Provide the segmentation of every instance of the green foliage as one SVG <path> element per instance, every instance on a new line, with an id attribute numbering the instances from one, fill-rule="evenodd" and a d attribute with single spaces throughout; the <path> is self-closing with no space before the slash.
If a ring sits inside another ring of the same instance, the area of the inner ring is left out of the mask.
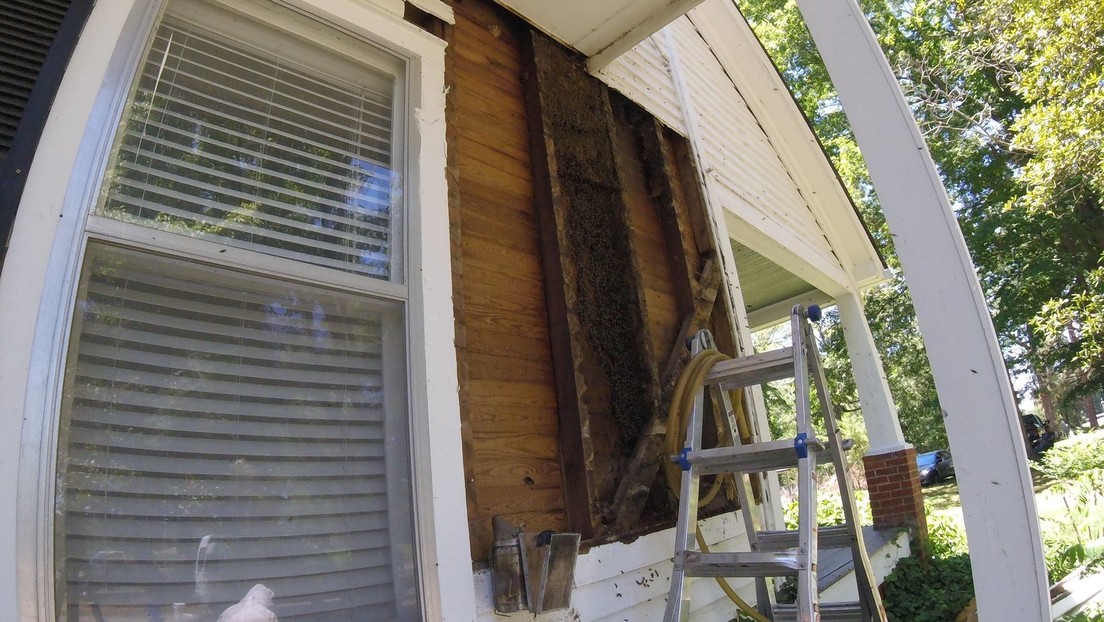
<path id="1" fill-rule="evenodd" d="M 799 104 L 812 121 L 816 132 L 884 254 L 893 274 L 892 282 L 864 293 L 864 304 L 873 335 L 882 357 L 891 391 L 897 404 L 901 423 L 907 439 L 921 450 L 946 448 L 947 441 L 933 379 L 917 326 L 911 300 L 892 247 L 892 239 L 886 226 L 863 160 L 825 69 L 793 0 L 748 0 L 740 6 L 794 92 Z M 822 322 L 825 368 L 835 401 L 844 409 L 857 408 L 858 401 L 842 331 L 837 314 L 830 309 Z M 887 6 L 863 3 L 875 25 L 896 23 Z M 887 27 L 884 32 L 896 31 L 898 26 Z"/>
<path id="2" fill-rule="evenodd" d="M 863 0 L 860 4 L 876 32 L 929 145 L 970 248 L 1008 361 L 1016 372 L 1034 374 L 1040 386 L 1062 402 L 1101 388 L 1104 378 L 1104 154 L 1104 4 L 1096 0 Z M 884 253 L 894 276 L 890 283 L 865 295 L 867 314 L 884 363 L 907 439 L 923 451 L 947 446 L 939 405 L 898 261 L 863 162 L 826 71 L 793 0 L 742 0 L 739 4 L 797 98 Z M 838 327 L 828 324 L 825 333 L 829 372 L 849 396 L 845 352 Z"/>
<path id="3" fill-rule="evenodd" d="M 1083 610 L 1059 618 L 1059 622 L 1104 622 L 1104 599 L 1097 598 L 1098 600 L 1090 604 Z"/>
<path id="4" fill-rule="evenodd" d="M 844 524 L 844 514 L 842 502 L 836 488 L 834 475 L 832 481 L 820 487 L 817 497 L 817 524 L 821 526 L 835 526 Z M 864 490 L 855 490 L 854 494 L 859 524 L 870 524 L 872 520 L 868 493 Z M 798 504 L 796 496 L 783 508 L 783 518 L 787 529 L 796 531 L 798 524 Z"/>
<path id="5" fill-rule="evenodd" d="M 1090 433 L 1076 435 L 1058 442 L 1046 452 L 1036 466 L 1044 474 L 1060 487 L 1079 480 L 1092 481 L 1098 478 L 1104 469 L 1104 452 L 1100 451 L 1104 440 L 1104 430 Z"/>
<path id="6" fill-rule="evenodd" d="M 796 423 L 795 419 L 796 405 L 793 378 L 771 382 L 763 386 L 763 392 L 772 439 L 776 439 L 793 437 L 796 432 Z M 789 346 L 791 342 L 789 324 L 781 324 L 756 332 L 753 336 L 755 352 L 762 352 Z"/>
<path id="7" fill-rule="evenodd" d="M 974 596 L 972 577 L 965 532 L 957 520 L 944 514 L 928 514 L 929 549 L 930 559 L 925 563 L 914 557 L 901 559 L 883 584 L 884 602 L 889 620 L 903 622 L 947 622 L 953 619 Z"/>
<path id="8" fill-rule="evenodd" d="M 960 522 L 953 517 L 946 514 L 928 514 L 927 519 L 929 554 L 935 558 L 949 558 L 968 554 L 968 546 L 965 532 Z"/>
<path id="9" fill-rule="evenodd" d="M 974 596 L 970 560 L 967 555 L 957 555 L 949 558 L 933 558 L 925 565 L 914 557 L 902 558 L 883 584 L 884 604 L 889 622 L 949 622 L 963 609 Z"/>
<path id="10" fill-rule="evenodd" d="M 889 620 L 947 622 L 953 619 L 973 597 L 973 585 L 965 531 L 959 517 L 953 512 L 929 510 L 927 514 L 929 561 L 921 562 L 914 557 L 902 559 L 886 579 L 884 585 L 884 600 Z"/>
<path id="11" fill-rule="evenodd" d="M 1104 430 L 1093 433 L 1078 435 L 1056 443 L 1039 461 L 1038 468 L 1051 482 L 1051 486 L 1062 495 L 1063 511 L 1042 520 L 1042 534 L 1048 574 L 1051 582 L 1056 582 L 1079 566 L 1104 564 L 1104 456 L 1099 450 L 1104 437 Z"/>
<path id="12" fill-rule="evenodd" d="M 902 280 L 864 292 L 864 303 L 872 334 L 881 351 L 890 389 L 898 409 L 898 415 L 905 437 L 921 452 L 947 448 L 948 442 L 933 378 L 911 305 L 911 300 Z M 833 397 L 845 408 L 858 406 L 858 399 L 842 327 L 837 310 L 830 309 L 821 321 L 822 347 L 825 354 L 825 371 L 831 385 Z"/>
<path id="13" fill-rule="evenodd" d="M 1032 326 L 1041 333 L 1051 336 L 1050 344 L 1057 344 L 1057 348 L 1050 350 L 1056 355 L 1051 357 L 1057 363 L 1055 368 L 1074 374 L 1074 389 L 1067 392 L 1070 399 L 1086 394 L 1104 384 L 1104 267 L 1093 270 L 1084 276 L 1087 286 L 1084 290 L 1072 292 L 1066 297 L 1049 300 L 1032 320 Z M 1078 327 L 1078 339 L 1068 342 L 1055 336 L 1063 335 L 1070 327 Z"/>

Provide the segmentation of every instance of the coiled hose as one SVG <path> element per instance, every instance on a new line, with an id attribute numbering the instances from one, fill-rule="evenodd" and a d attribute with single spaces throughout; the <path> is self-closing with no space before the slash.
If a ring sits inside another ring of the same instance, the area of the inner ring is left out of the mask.
<path id="1" fill-rule="evenodd" d="M 676 384 L 668 414 L 665 442 L 667 455 L 677 455 L 684 446 L 686 435 L 686 422 L 693 407 L 696 395 L 703 385 L 706 376 L 715 364 L 731 358 L 715 350 L 708 348 L 690 360 Z M 722 590 L 737 607 L 757 622 L 772 622 L 742 599 L 723 577 L 714 577 Z M 743 438 L 750 436 L 743 404 L 742 388 L 732 392 L 739 435 Z M 673 463 L 668 461 L 664 469 L 669 487 L 677 496 L 681 488 L 682 471 Z M 704 507 L 714 500 L 730 474 L 715 479 L 705 497 L 701 499 L 700 506 Z M 703 553 L 710 552 L 707 544 L 695 522 L 694 527 L 696 542 Z"/>

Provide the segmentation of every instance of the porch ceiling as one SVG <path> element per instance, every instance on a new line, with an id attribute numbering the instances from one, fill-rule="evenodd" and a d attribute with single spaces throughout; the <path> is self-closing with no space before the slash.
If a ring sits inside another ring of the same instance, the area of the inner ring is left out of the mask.
<path id="1" fill-rule="evenodd" d="M 701 2 L 701 0 L 561 0 L 554 2 L 544 0 L 496 0 L 501 4 L 549 35 L 588 57 L 588 65 L 591 71 L 601 67 L 642 41 Z"/>
<path id="2" fill-rule="evenodd" d="M 793 304 L 824 304 L 830 301 L 830 297 L 787 270 L 739 242 L 731 241 L 732 249 L 751 329 L 755 330 L 783 321 L 788 317 Z"/>

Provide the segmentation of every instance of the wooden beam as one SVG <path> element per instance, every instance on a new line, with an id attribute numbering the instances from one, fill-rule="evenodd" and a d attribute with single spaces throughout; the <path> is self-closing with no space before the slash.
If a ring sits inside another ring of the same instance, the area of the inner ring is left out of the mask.
<path id="1" fill-rule="evenodd" d="M 663 453 L 667 416 L 678 380 L 689 359 L 686 343 L 690 336 L 706 326 L 711 316 L 721 285 L 721 269 L 713 258 L 707 260 L 700 280 L 695 283 L 694 309 L 684 319 L 678 336 L 673 345 L 663 373 L 659 403 L 642 435 L 638 440 L 630 462 L 621 478 L 611 507 L 616 513 L 607 532 L 612 537 L 631 531 L 639 519 L 649 496 L 657 472 L 665 457 Z"/>
<path id="2" fill-rule="evenodd" d="M 676 277 L 672 285 L 682 313 L 691 313 L 694 308 L 694 291 L 695 275 L 701 267 L 701 259 L 691 228 L 690 212 L 678 182 L 680 178 L 673 154 L 664 136 L 664 129 L 661 123 L 649 114 L 641 113 L 643 118 L 633 119 L 640 138 L 642 153 L 650 191 L 657 199 L 660 208 L 659 215 L 663 228 L 669 262 Z"/>
<path id="3" fill-rule="evenodd" d="M 705 200 L 686 151 L 687 147 L 680 137 L 671 140 L 664 127 L 653 119 L 647 128 L 643 123 L 637 126 L 653 192 L 658 199 L 668 247 L 669 256 L 676 273 L 686 277 L 673 284 L 680 299 L 686 301 L 682 325 L 669 353 L 661 376 L 659 405 L 637 443 L 629 464 L 621 478 L 612 506 L 616 514 L 609 521 L 608 533 L 610 538 L 632 531 L 642 514 L 660 465 L 665 458 L 662 454 L 666 429 L 666 420 L 676 383 L 689 357 L 685 346 L 689 337 L 701 329 L 713 325 L 721 331 L 715 335 L 722 351 L 736 352 L 735 340 L 728 329 L 732 318 L 714 321 L 714 316 L 719 308 L 724 315 L 730 312 L 718 299 L 723 277 L 720 262 L 713 245 L 716 237 L 705 213 Z M 759 482 L 755 480 L 755 496 L 759 499 Z"/>
<path id="4" fill-rule="evenodd" d="M 581 322 L 576 309 L 576 267 L 567 248 L 569 234 L 563 216 L 566 199 L 558 174 L 559 168 L 551 124 L 545 112 L 545 94 L 542 84 L 552 69 L 540 61 L 546 43 L 531 31 L 523 56 L 527 110 L 531 140 L 531 152 L 541 245 L 559 418 L 559 438 L 568 525 L 587 539 L 595 533 L 591 509 L 596 499 L 593 478 L 594 452 L 590 429 L 589 410 L 584 395 L 586 380 L 581 368 L 583 353 L 576 346 L 572 336 L 582 334 Z"/>
<path id="5" fill-rule="evenodd" d="M 636 438 L 659 401 L 658 378 L 649 339 L 644 287 L 628 221 L 627 202 L 615 137 L 616 120 L 611 107 L 608 89 L 569 57 L 565 49 L 538 32 L 529 33 L 524 68 L 540 236 L 560 423 L 560 447 L 570 527 L 590 539 L 602 517 L 601 482 L 612 481 L 610 470 L 620 470 L 619 447 Z M 601 429 L 603 454 L 595 457 L 595 431 Z"/>
<path id="6" fill-rule="evenodd" d="M 691 9 L 700 4 L 702 0 L 675 0 L 649 13 L 648 17 L 633 26 L 615 39 L 609 42 L 587 59 L 587 68 L 595 74 L 614 60 L 671 22 L 685 14 Z"/>

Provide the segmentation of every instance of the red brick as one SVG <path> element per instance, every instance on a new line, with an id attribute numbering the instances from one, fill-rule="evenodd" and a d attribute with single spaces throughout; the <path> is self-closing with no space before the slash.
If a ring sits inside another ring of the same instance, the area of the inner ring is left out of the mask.
<path id="1" fill-rule="evenodd" d="M 926 521 L 924 515 L 922 493 L 919 486 L 917 469 L 915 465 L 916 453 L 914 449 L 910 448 L 901 451 L 864 457 L 864 464 L 871 507 L 875 525 L 881 527 L 907 526 L 913 528 L 920 539 L 922 547 L 926 548 Z"/>

